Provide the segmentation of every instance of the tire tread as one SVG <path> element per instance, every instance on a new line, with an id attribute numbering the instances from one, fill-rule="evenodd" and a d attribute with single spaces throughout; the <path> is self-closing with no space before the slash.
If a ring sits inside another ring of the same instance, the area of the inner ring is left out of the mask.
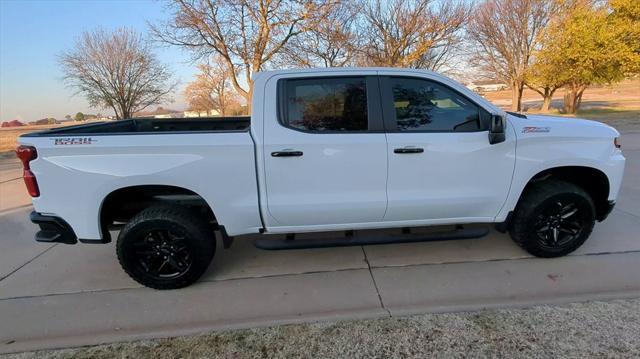
<path id="1" fill-rule="evenodd" d="M 593 201 L 587 192 L 577 185 L 568 182 L 552 179 L 534 185 L 526 190 L 516 207 L 513 217 L 513 220 L 509 227 L 509 233 L 512 239 L 520 246 L 532 255 L 546 258 L 562 256 L 567 254 L 573 251 L 582 245 L 590 235 L 595 221 L 595 207 Z M 528 226 L 528 220 L 542 202 L 556 195 L 566 193 L 570 193 L 578 195 L 586 199 L 590 205 L 594 222 L 587 228 L 585 228 L 583 234 L 580 239 L 564 250 L 555 252 L 551 252 L 539 247 L 535 241 L 529 240 L 530 229 Z"/>
<path id="2" fill-rule="evenodd" d="M 134 215 L 122 229 L 118 237 L 116 245 L 116 250 L 119 263 L 128 275 L 137 282 L 151 288 L 162 290 L 182 288 L 191 284 L 198 280 L 207 269 L 215 253 L 216 244 L 215 235 L 210 229 L 210 226 L 195 213 L 186 208 L 176 205 L 155 205 L 145 209 Z M 165 221 L 179 224 L 187 230 L 198 249 L 194 255 L 193 267 L 183 276 L 174 280 L 166 281 L 154 280 L 150 278 L 139 278 L 126 262 L 124 255 L 124 246 L 128 233 L 138 226 L 148 221 Z"/>

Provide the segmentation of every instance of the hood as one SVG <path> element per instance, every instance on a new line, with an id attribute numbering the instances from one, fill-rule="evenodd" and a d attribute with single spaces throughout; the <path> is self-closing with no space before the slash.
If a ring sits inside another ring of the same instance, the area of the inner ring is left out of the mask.
<path id="1" fill-rule="evenodd" d="M 556 135 L 578 137 L 599 137 L 614 138 L 620 135 L 616 129 L 603 123 L 596 121 L 568 117 L 539 115 L 528 115 L 524 116 L 508 114 L 508 118 L 515 128 L 519 136 L 536 134 L 539 135 L 548 135 L 552 136 Z"/>

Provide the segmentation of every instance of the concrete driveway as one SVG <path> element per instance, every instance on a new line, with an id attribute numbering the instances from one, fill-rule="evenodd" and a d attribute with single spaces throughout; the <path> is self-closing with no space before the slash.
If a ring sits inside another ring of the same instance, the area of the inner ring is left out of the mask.
<path id="1" fill-rule="evenodd" d="M 36 228 L 28 222 L 29 201 L 19 177 L 20 169 L 16 162 L 1 162 L 0 170 L 0 353 L 37 349 L 84 345 L 132 339 L 181 335 L 217 329 L 248 327 L 307 321 L 389 316 L 428 312 L 470 310 L 486 308 L 640 296 L 640 153 L 640 133 L 628 133 L 623 136 L 624 151 L 628 161 L 622 190 L 617 207 L 606 222 L 597 224 L 592 236 L 582 248 L 568 257 L 553 259 L 533 258 L 512 243 L 508 236 L 494 232 L 481 239 L 457 241 L 288 251 L 262 251 L 253 247 L 247 238 L 238 238 L 230 250 L 219 248 L 213 263 L 203 280 L 191 287 L 175 291 L 156 291 L 141 287 L 126 276 L 117 263 L 114 245 L 51 245 L 35 243 L 32 238 Z"/>

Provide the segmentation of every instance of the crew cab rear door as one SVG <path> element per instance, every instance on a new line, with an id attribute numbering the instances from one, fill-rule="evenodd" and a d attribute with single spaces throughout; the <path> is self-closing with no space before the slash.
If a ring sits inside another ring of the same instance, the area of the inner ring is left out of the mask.
<path id="1" fill-rule="evenodd" d="M 491 145 L 488 139 L 488 129 L 491 117 L 488 111 L 457 90 L 433 78 L 415 77 L 381 76 L 380 81 L 388 143 L 387 154 L 389 158 L 388 197 L 388 208 L 384 221 L 433 221 L 437 223 L 448 223 L 492 221 L 503 205 L 508 194 L 515 163 L 515 137 L 507 131 L 507 141 Z"/>
<path id="2" fill-rule="evenodd" d="M 382 122 L 378 83 L 375 72 L 370 76 L 347 75 L 326 77 L 290 77 L 277 79 L 277 96 L 278 100 L 277 119 L 265 117 L 263 150 L 268 228 L 273 231 L 287 227 L 315 227 L 320 229 L 324 225 L 378 222 L 382 221 L 387 203 L 386 192 L 387 170 L 387 144 Z"/>

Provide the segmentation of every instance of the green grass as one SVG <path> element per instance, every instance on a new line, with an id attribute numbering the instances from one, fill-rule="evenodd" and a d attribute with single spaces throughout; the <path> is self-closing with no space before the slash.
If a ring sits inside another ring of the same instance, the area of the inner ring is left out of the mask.
<path id="1" fill-rule="evenodd" d="M 599 107 L 594 108 L 578 110 L 577 115 L 560 113 L 556 108 L 546 113 L 542 113 L 535 111 L 529 111 L 528 113 L 569 117 L 573 117 L 598 121 L 605 123 L 616 128 L 620 131 L 635 131 L 640 130 L 640 107 Z"/>
<path id="2" fill-rule="evenodd" d="M 637 131 L 640 130 L 640 108 L 624 107 L 608 107 L 604 108 L 595 108 L 583 110 L 579 110 L 575 116 L 575 117 L 599 121 L 607 124 L 615 128 L 621 132 Z"/>
<path id="3" fill-rule="evenodd" d="M 579 109 L 576 114 L 566 114 L 561 112 L 557 109 L 552 109 L 548 112 L 544 113 L 533 110 L 526 111 L 529 113 L 544 114 L 559 116 L 576 117 L 595 120 L 608 119 L 635 119 L 640 121 L 640 107 L 596 107 L 598 108 L 583 109 Z"/>
<path id="4" fill-rule="evenodd" d="M 616 107 L 608 107 L 606 108 L 595 108 L 583 110 L 578 110 L 576 117 L 577 117 L 595 120 L 634 120 L 640 122 L 640 108 Z"/>

